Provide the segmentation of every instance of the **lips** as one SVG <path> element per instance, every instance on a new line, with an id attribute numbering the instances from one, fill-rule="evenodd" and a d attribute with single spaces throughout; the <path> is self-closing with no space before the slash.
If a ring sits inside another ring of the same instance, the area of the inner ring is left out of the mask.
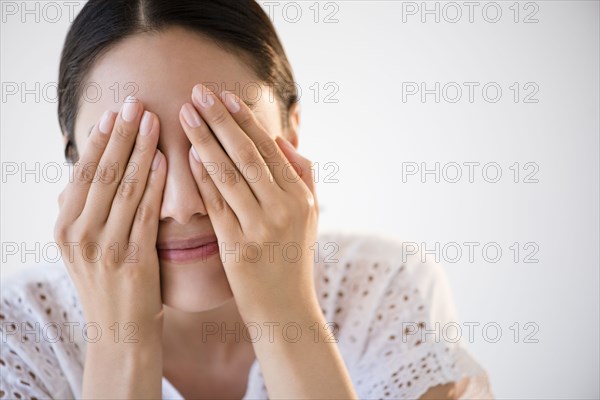
<path id="1" fill-rule="evenodd" d="M 217 238 L 215 234 L 205 235 L 197 236 L 192 238 L 180 239 L 174 239 L 165 241 L 157 244 L 157 249 L 161 250 L 184 249 L 189 249 L 198 247 L 204 245 L 208 243 L 217 242 Z"/>
<path id="2" fill-rule="evenodd" d="M 204 261 L 210 256 L 219 252 L 218 241 L 217 237 L 213 234 L 198 236 L 192 238 L 168 240 L 157 244 L 157 251 L 160 258 L 167 261 L 180 262 L 187 262 L 200 260 Z"/>

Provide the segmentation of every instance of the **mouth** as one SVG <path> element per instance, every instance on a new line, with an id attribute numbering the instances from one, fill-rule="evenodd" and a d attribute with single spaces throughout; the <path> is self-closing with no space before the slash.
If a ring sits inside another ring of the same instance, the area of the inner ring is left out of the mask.
<path id="1" fill-rule="evenodd" d="M 159 258 L 165 261 L 180 263 L 199 261 L 206 261 L 209 257 L 219 253 L 218 238 L 213 234 L 184 239 L 174 240 L 169 240 L 157 244 L 157 250 Z"/>

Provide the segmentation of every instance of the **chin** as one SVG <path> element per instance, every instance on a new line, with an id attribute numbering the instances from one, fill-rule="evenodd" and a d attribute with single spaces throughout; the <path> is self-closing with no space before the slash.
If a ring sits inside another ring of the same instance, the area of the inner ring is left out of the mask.
<path id="1" fill-rule="evenodd" d="M 220 259 L 212 256 L 209 260 L 192 263 L 180 264 L 160 260 L 162 302 L 167 306 L 184 312 L 201 312 L 217 308 L 230 300 L 233 295 Z"/>

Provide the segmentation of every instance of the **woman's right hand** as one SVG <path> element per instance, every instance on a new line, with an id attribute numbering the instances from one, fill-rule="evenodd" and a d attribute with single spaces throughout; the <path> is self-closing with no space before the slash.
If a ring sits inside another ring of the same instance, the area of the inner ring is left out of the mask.
<path id="1" fill-rule="evenodd" d="M 162 327 L 162 305 L 159 266 L 156 245 L 160 209 L 167 168 L 165 157 L 157 148 L 160 125 L 157 116 L 143 108 L 141 102 L 129 96 L 118 114 L 107 110 L 93 128 L 81 157 L 75 167 L 70 181 L 59 197 L 60 212 L 55 227 L 54 236 L 61 249 L 62 257 L 79 294 L 86 322 L 102 328 L 100 342 L 105 344 L 146 342 L 159 343 Z M 94 337 L 93 329 L 87 336 Z M 139 349 L 139 345 L 129 345 Z"/>

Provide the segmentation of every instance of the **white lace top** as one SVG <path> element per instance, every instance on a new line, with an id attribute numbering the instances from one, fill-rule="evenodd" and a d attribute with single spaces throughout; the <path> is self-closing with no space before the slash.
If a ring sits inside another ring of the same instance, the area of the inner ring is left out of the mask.
<path id="1" fill-rule="evenodd" d="M 319 301 L 327 321 L 338 325 L 335 337 L 360 399 L 392 398 L 396 399 L 417 398 L 434 386 L 469 378 L 466 391 L 461 398 L 493 398 L 486 372 L 469 354 L 461 340 L 454 343 L 444 341 L 444 335 L 423 334 L 422 330 L 443 329 L 447 323 L 459 323 L 444 271 L 440 265 L 428 260 L 422 263 L 419 254 L 403 259 L 401 242 L 388 237 L 330 232 L 320 234 L 318 259 L 315 265 L 315 284 Z M 57 399 L 80 398 L 81 392 L 86 338 L 94 337 L 90 330 L 85 337 L 81 330 L 85 324 L 77 293 L 63 264 L 51 264 L 26 268 L 2 280 L 0 319 L 1 338 L 0 357 L 0 399 Z M 259 364 L 256 360 L 250 370 L 247 389 L 244 399 L 268 399 Z M 163 399 L 184 399 L 163 376 Z"/>

